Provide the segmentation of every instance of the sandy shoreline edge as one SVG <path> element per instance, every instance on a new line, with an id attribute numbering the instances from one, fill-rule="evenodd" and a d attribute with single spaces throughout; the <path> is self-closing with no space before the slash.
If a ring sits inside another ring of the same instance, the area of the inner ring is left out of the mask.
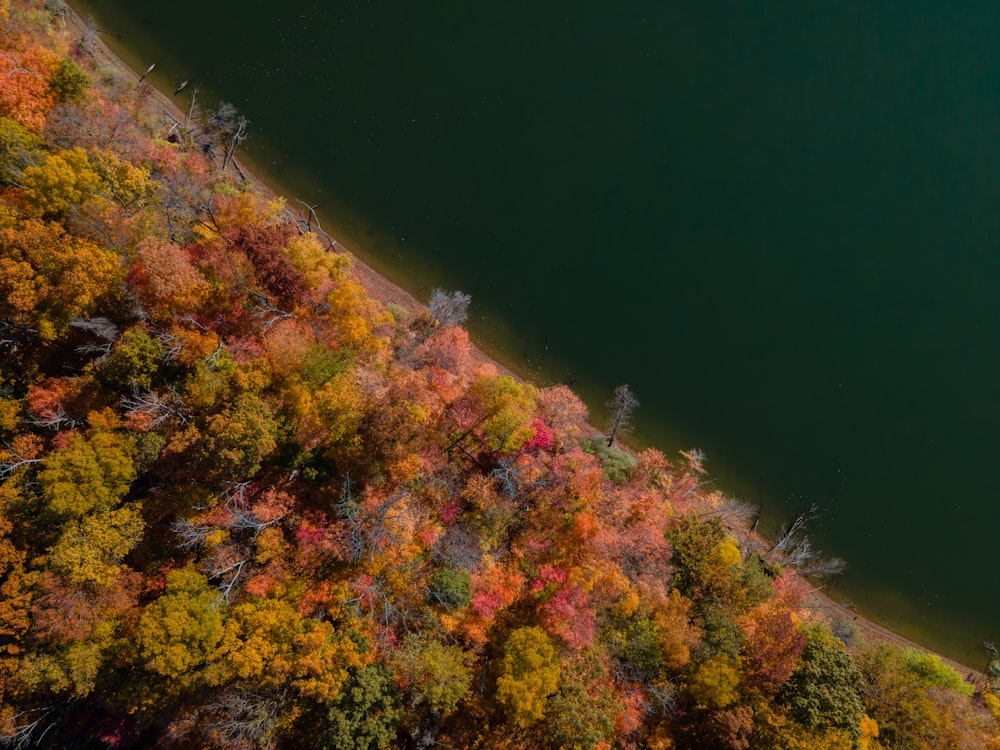
<path id="1" fill-rule="evenodd" d="M 849 607 L 837 601 L 812 584 L 808 584 L 815 604 L 812 608 L 818 618 L 853 622 L 865 639 L 887 641 L 938 656 L 980 690 L 986 689 L 988 681 L 984 673 L 978 669 L 950 658 L 905 637 L 859 614 Z M 427 310 L 426 306 L 405 289 L 376 271 L 348 246 L 331 237 L 337 251 L 347 253 L 351 258 L 353 276 L 371 297 L 386 305 L 400 305 L 412 314 Z M 142 75 L 111 49 L 72 5 L 65 4 L 67 12 L 64 17 L 67 33 L 74 39 L 87 39 L 89 52 L 98 68 L 112 69 L 135 84 L 140 81 Z M 150 85 L 150 99 L 161 111 L 166 123 L 185 121 L 186 115 L 167 94 Z M 282 195 L 239 160 L 235 159 L 242 177 L 268 197 L 278 197 Z M 490 356 L 474 343 L 473 349 L 477 363 L 490 363 L 502 373 L 522 378 L 516 369 Z M 311 217 L 295 205 L 288 204 L 288 209 L 306 221 Z M 767 541 L 760 537 L 761 544 Z M 595 435 L 600 432 L 594 427 Z M 983 661 L 987 658 L 984 650 Z"/>

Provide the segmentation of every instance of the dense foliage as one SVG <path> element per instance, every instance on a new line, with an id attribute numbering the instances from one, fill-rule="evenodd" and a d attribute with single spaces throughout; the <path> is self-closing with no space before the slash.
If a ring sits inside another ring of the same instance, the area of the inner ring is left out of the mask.
<path id="1" fill-rule="evenodd" d="M 597 748 L 997 748 L 999 700 L 931 655 L 852 637 L 842 622 L 834 630 L 794 568 L 809 557 L 788 540 L 764 547 L 739 525 L 739 505 L 706 488 L 702 458 L 695 450 L 670 461 L 656 449 L 630 453 L 586 424 L 587 409 L 564 385 L 541 389 L 503 373 L 477 353 L 461 327 L 469 297 L 438 292 L 429 311 L 388 306 L 366 294 L 343 254 L 314 225 L 245 180 L 232 156 L 245 126 L 225 107 L 202 126 L 171 116 L 146 85 L 99 61 L 93 34 L 66 19 L 58 2 L 0 2 L 0 744 L 64 747 Z"/>

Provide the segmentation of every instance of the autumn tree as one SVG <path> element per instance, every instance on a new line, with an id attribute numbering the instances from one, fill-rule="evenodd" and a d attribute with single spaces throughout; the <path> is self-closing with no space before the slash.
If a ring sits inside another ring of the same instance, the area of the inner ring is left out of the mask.
<path id="1" fill-rule="evenodd" d="M 31 192 L 32 204 L 38 215 L 45 218 L 53 218 L 63 215 L 70 207 L 79 205 L 97 195 L 102 186 L 101 177 L 91 163 L 87 153 L 83 148 L 77 147 L 46 156 L 39 165 L 26 167 L 22 173 L 21 183 Z"/>
<path id="2" fill-rule="evenodd" d="M 51 510 L 62 516 L 80 517 L 92 512 L 102 512 L 112 509 L 127 492 L 135 476 L 135 445 L 128 437 L 112 431 L 96 430 L 87 435 L 75 434 L 69 437 L 66 447 L 52 452 L 45 459 L 38 477 L 42 490 L 42 495 Z"/>
<path id="3" fill-rule="evenodd" d="M 0 116 L 13 118 L 34 132 L 40 132 L 44 126 L 46 116 L 56 103 L 57 95 L 50 82 L 59 65 L 59 56 L 41 46 L 32 46 L 25 50 L 12 50 L 0 57 Z"/>
<path id="4" fill-rule="evenodd" d="M 407 635 L 401 648 L 394 658 L 394 662 L 404 684 L 411 695 L 415 704 L 426 706 L 430 711 L 444 715 L 452 714 L 470 691 L 473 679 L 472 656 L 459 646 L 446 644 L 425 633 Z"/>
<path id="5" fill-rule="evenodd" d="M 480 416 L 478 420 L 489 450 L 507 453 L 515 451 L 534 435 L 531 426 L 537 392 L 533 386 L 520 383 L 510 376 L 497 376 L 485 375 L 474 382 L 469 390 L 469 394 Z"/>
<path id="6" fill-rule="evenodd" d="M 123 559 L 140 542 L 145 526 L 138 503 L 130 503 L 117 508 L 96 511 L 76 520 L 70 520 L 64 526 L 57 542 L 48 552 L 48 562 L 51 567 L 67 576 L 72 582 L 105 585 L 111 582 L 120 572 Z"/>
<path id="7" fill-rule="evenodd" d="M 130 272 L 130 279 L 144 294 L 144 298 L 154 310 L 164 309 L 172 314 L 194 312 L 208 291 L 208 283 L 192 262 L 187 252 L 178 246 L 153 237 L 148 237 L 140 242 L 136 250 L 138 262 Z"/>
<path id="8" fill-rule="evenodd" d="M 242 393 L 224 410 L 210 419 L 208 425 L 208 443 L 205 448 L 205 459 L 213 465 L 213 470 L 232 478 L 249 478 L 259 471 L 264 460 L 277 449 L 279 436 L 279 425 L 269 405 L 254 393 Z"/>
<path id="9" fill-rule="evenodd" d="M 226 609 L 224 603 L 205 577 L 190 566 L 167 573 L 165 593 L 145 609 L 138 626 L 137 641 L 146 668 L 162 676 L 172 679 L 191 679 L 194 670 L 208 661 L 222 637 Z"/>
<path id="10" fill-rule="evenodd" d="M 747 635 L 744 646 L 744 651 L 748 662 L 750 679 L 761 689 L 770 693 L 776 693 L 785 683 L 797 667 L 799 658 L 806 646 L 806 638 L 796 625 L 791 612 L 779 606 L 765 604 L 753 611 L 746 619 L 744 625 Z"/>
<path id="11" fill-rule="evenodd" d="M 90 316 L 99 303 L 111 293 L 122 276 L 122 269 L 116 254 L 85 238 L 69 235 L 57 224 L 27 219 L 14 227 L 0 229 L 0 314 L 10 320 L 36 329 L 41 338 L 51 341 L 65 333 L 72 318 Z"/>
<path id="12" fill-rule="evenodd" d="M 307 287 L 305 279 L 286 252 L 284 248 L 294 231 L 290 225 L 257 225 L 238 226 L 227 233 L 226 238 L 236 251 L 245 255 L 251 264 L 258 283 L 264 292 L 275 300 L 280 307 L 288 312 L 303 300 Z"/>
<path id="13" fill-rule="evenodd" d="M 291 688 L 301 695 L 328 705 L 337 698 L 348 676 L 348 670 L 360 664 L 359 645 L 329 621 L 321 621 L 302 616 L 290 602 L 277 598 L 255 598 L 232 607 L 223 629 L 222 638 L 206 676 L 211 683 L 222 684 L 234 680 L 270 689 Z"/>
<path id="14" fill-rule="evenodd" d="M 728 654 L 718 654 L 698 664 L 686 681 L 686 688 L 695 708 L 706 709 L 716 709 L 728 707 L 740 698 L 740 683 L 742 678 L 739 662 Z"/>
<path id="15" fill-rule="evenodd" d="M 866 643 L 860 649 L 857 660 L 862 679 L 860 692 L 871 718 L 878 722 L 880 742 L 888 749 L 911 748 L 917 750 L 944 747 L 981 748 L 989 747 L 988 737 L 996 737 L 997 721 L 984 707 L 974 705 L 969 699 L 975 688 L 937 656 L 887 643 Z"/>
<path id="16" fill-rule="evenodd" d="M 544 716 L 547 706 L 547 699 L 557 689 L 561 672 L 561 666 L 553 644 L 549 637 L 539 628 L 529 626 L 514 630 L 506 641 L 500 676 L 497 681 L 496 699 L 507 711 L 512 722 L 518 727 L 525 728 L 534 724 Z"/>

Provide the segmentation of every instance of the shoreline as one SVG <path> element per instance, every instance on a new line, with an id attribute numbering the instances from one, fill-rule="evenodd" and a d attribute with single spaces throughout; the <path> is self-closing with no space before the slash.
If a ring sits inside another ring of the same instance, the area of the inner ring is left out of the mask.
<path id="1" fill-rule="evenodd" d="M 864 639 L 887 641 L 937 656 L 980 690 L 986 685 L 986 677 L 982 671 L 948 657 L 903 636 L 858 613 L 851 607 L 838 602 L 820 588 L 806 580 L 810 593 L 809 598 L 817 602 L 806 607 L 817 615 L 830 621 L 840 620 L 854 623 Z M 351 274 L 372 298 L 385 305 L 395 304 L 403 307 L 412 315 L 426 310 L 427 306 L 398 284 L 376 270 L 357 253 L 331 235 L 327 235 L 336 251 L 347 253 L 351 259 Z M 130 64 L 111 49 L 98 32 L 94 34 L 76 8 L 66 3 L 66 15 L 62 18 L 66 29 L 72 38 L 81 40 L 88 37 L 89 53 L 98 67 L 113 70 L 135 86 L 143 77 Z M 147 81 L 149 88 L 149 106 L 157 107 L 165 121 L 184 121 L 186 115 L 171 97 Z M 492 364 L 499 372 L 523 380 L 531 380 L 530 376 L 488 354 L 478 343 L 473 342 L 473 351 L 477 364 Z M 238 158 L 233 158 L 240 177 L 268 197 L 284 197 Z M 307 222 L 311 216 L 295 205 L 286 203 L 289 213 Z M 770 543 L 758 534 L 754 538 L 762 544 Z M 597 428 L 590 424 L 595 434 L 601 434 Z"/>

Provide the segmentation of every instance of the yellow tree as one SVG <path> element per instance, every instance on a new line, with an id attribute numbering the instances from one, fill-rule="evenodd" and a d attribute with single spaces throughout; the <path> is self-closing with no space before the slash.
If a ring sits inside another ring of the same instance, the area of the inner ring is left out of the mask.
<path id="1" fill-rule="evenodd" d="M 537 390 L 529 384 L 519 383 L 510 376 L 488 376 L 480 377 L 472 386 L 469 393 L 477 402 L 484 420 L 481 427 L 490 449 L 505 452 L 514 452 L 533 436 L 534 431 L 531 425 L 536 404 Z"/>
<path id="2" fill-rule="evenodd" d="M 561 667 L 554 645 L 548 635 L 538 627 L 522 627 L 512 632 L 505 645 L 500 677 L 497 682 L 497 700 L 507 711 L 514 724 L 522 728 L 527 728 L 543 717 L 547 706 L 547 699 L 558 689 Z"/>
<path id="3" fill-rule="evenodd" d="M 128 490 L 135 475 L 135 445 L 129 438 L 113 432 L 98 430 L 88 436 L 72 435 L 67 446 L 46 456 L 39 478 L 43 497 L 51 510 L 62 516 L 79 517 L 89 513 L 106 511 L 116 505 Z"/>
<path id="4" fill-rule="evenodd" d="M 74 583 L 92 583 L 98 585 L 107 585 L 121 572 L 121 562 L 140 540 L 145 527 L 138 503 L 129 503 L 118 508 L 96 512 L 66 523 L 58 540 L 48 553 L 48 563 L 55 570 L 67 576 Z"/>
<path id="5" fill-rule="evenodd" d="M 266 688 L 279 688 L 291 687 L 302 695 L 326 704 L 332 703 L 338 696 L 351 668 L 359 666 L 362 662 L 358 646 L 347 634 L 329 622 L 302 616 L 291 602 L 276 598 L 263 599 L 259 598 L 234 606 L 226 623 L 210 677 L 212 682 L 220 684 L 239 679 Z"/>
<path id="6" fill-rule="evenodd" d="M 123 275 L 123 269 L 116 254 L 88 239 L 67 234 L 58 224 L 28 219 L 17 225 L 0 230 L 0 312 L 15 322 L 37 329 L 41 339 L 53 340 L 64 333 L 72 317 L 85 317 L 94 312 L 100 300 L 112 292 Z"/>
<path id="7" fill-rule="evenodd" d="M 166 593 L 146 608 L 139 623 L 137 637 L 140 652 L 148 669 L 170 679 L 184 679 L 191 676 L 192 670 L 205 664 L 222 638 L 226 607 L 218 592 L 210 587 L 205 576 L 190 566 L 169 572 L 166 579 Z"/>
<path id="8" fill-rule="evenodd" d="M 75 148 L 48 155 L 40 165 L 27 167 L 23 172 L 21 182 L 31 193 L 31 199 L 37 215 L 45 217 L 56 217 L 62 215 L 72 206 L 79 205 L 96 195 L 102 186 L 101 176 L 90 162 L 86 151 L 82 147 Z"/>

